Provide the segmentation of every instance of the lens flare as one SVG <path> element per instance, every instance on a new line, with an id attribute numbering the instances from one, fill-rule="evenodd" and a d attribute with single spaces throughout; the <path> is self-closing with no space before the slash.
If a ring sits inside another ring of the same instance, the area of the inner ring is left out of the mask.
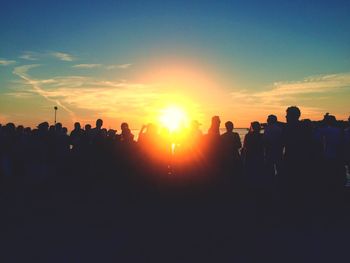
<path id="1" fill-rule="evenodd" d="M 181 129 L 185 127 L 187 127 L 189 121 L 187 113 L 180 107 L 176 106 L 168 106 L 168 107 L 162 110 L 161 109 L 161 114 L 159 118 L 159 120 L 162 126 L 166 128 L 171 132 L 179 131 Z"/>

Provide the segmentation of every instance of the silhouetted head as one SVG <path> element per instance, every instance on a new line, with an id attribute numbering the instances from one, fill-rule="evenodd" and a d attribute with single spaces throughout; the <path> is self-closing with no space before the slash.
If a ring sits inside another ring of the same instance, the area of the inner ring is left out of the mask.
<path id="1" fill-rule="evenodd" d="M 124 122 L 121 124 L 121 128 L 122 132 L 128 131 L 129 129 L 128 123 Z"/>
<path id="2" fill-rule="evenodd" d="M 251 122 L 250 131 L 250 132 L 259 133 L 260 133 L 261 127 L 260 123 L 257 121 L 253 121 L 255 122 Z"/>
<path id="3" fill-rule="evenodd" d="M 302 120 L 303 127 L 309 129 L 307 130 L 312 130 L 314 125 L 313 124 L 311 120 L 309 119 L 306 119 Z"/>
<path id="4" fill-rule="evenodd" d="M 68 132 L 68 129 L 65 127 L 62 128 L 62 133 L 65 134 L 69 133 Z"/>
<path id="5" fill-rule="evenodd" d="M 220 118 L 218 117 L 220 116 L 213 116 L 211 122 L 212 126 L 219 127 L 221 122 Z"/>
<path id="6" fill-rule="evenodd" d="M 277 122 L 277 117 L 276 116 L 271 114 L 272 115 L 269 115 L 267 119 L 267 123 L 270 125 L 278 123 Z"/>
<path id="7" fill-rule="evenodd" d="M 97 119 L 96 122 L 96 127 L 97 129 L 101 129 L 101 128 L 103 125 L 103 120 L 101 119 Z"/>
<path id="8" fill-rule="evenodd" d="M 7 123 L 5 127 L 5 131 L 9 134 L 14 134 L 16 130 L 16 127 L 14 123 Z"/>
<path id="9" fill-rule="evenodd" d="M 232 122 L 231 121 L 227 121 L 225 124 L 225 125 L 227 132 L 232 132 L 234 128 L 234 126 Z"/>
<path id="10" fill-rule="evenodd" d="M 48 122 L 44 122 L 40 123 L 37 127 L 40 132 L 43 132 L 48 131 L 49 126 Z"/>
<path id="11" fill-rule="evenodd" d="M 85 131 L 88 132 L 91 130 L 91 125 L 90 124 L 86 124 L 85 127 Z"/>
<path id="12" fill-rule="evenodd" d="M 114 138 L 116 134 L 116 130 L 110 129 L 109 129 L 107 134 L 109 138 Z"/>
<path id="13" fill-rule="evenodd" d="M 80 130 L 81 128 L 81 126 L 79 122 L 75 122 L 74 125 L 74 127 L 76 130 Z"/>
<path id="14" fill-rule="evenodd" d="M 350 117 L 349 115 L 348 121 L 350 124 Z"/>
<path id="15" fill-rule="evenodd" d="M 25 134 L 30 135 L 31 133 L 31 128 L 30 127 L 26 127 L 24 130 L 24 132 Z"/>
<path id="16" fill-rule="evenodd" d="M 220 125 L 221 121 L 219 117 L 220 116 L 213 116 L 211 120 L 211 125 L 208 131 L 208 134 L 217 135 L 221 134 L 220 133 Z"/>
<path id="17" fill-rule="evenodd" d="M 299 108 L 295 106 L 290 106 L 292 107 L 288 107 L 286 111 L 287 114 L 286 115 L 287 123 L 294 123 L 298 122 L 299 119 L 301 115 L 300 109 Z"/>
<path id="18" fill-rule="evenodd" d="M 17 134 L 22 134 L 24 131 L 24 127 L 22 125 L 18 125 L 20 126 L 17 126 L 16 130 Z"/>
<path id="19" fill-rule="evenodd" d="M 57 124 L 56 122 L 55 128 L 56 132 L 58 132 L 62 131 L 62 124 L 58 122 Z"/>
<path id="20" fill-rule="evenodd" d="M 325 122 L 327 126 L 336 126 L 337 121 L 335 116 L 334 115 L 330 115 L 328 114 L 325 118 Z"/>

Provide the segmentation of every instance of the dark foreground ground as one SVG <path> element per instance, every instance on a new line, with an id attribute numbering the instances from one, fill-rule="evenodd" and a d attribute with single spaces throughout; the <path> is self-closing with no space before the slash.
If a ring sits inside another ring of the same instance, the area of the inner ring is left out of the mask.
<path id="1" fill-rule="evenodd" d="M 329 203 L 313 201 L 306 201 L 301 205 L 289 206 L 279 194 L 254 196 L 250 191 L 225 186 L 221 187 L 197 187 L 172 184 L 171 179 L 165 184 L 161 185 L 154 183 L 133 184 L 110 177 L 63 177 L 34 178 L 15 177 L 9 178 L 1 178 L 1 211 L 0 262 L 203 262 L 350 262 L 350 199 L 347 190 L 334 201 Z"/>

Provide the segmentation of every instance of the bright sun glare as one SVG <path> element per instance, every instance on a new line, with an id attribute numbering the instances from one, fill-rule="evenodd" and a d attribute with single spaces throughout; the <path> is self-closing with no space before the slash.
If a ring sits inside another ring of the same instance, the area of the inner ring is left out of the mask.
<path id="1" fill-rule="evenodd" d="M 177 131 L 184 127 L 186 127 L 188 123 L 188 116 L 186 112 L 181 108 L 177 106 L 169 106 L 161 111 L 160 119 L 160 123 L 171 132 Z"/>

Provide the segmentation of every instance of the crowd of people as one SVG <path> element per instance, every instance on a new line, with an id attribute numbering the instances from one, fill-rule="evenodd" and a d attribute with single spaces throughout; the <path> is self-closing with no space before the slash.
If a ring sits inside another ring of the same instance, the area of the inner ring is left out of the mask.
<path id="1" fill-rule="evenodd" d="M 218 181 L 233 185 L 244 183 L 255 189 L 269 189 L 277 184 L 290 186 L 294 189 L 302 186 L 309 188 L 317 185 L 335 190 L 344 186 L 346 178 L 346 166 L 349 166 L 350 154 L 350 127 L 340 127 L 334 116 L 326 114 L 322 122 L 315 123 L 309 120 L 299 120 L 301 114 L 299 108 L 292 106 L 286 110 L 286 123 L 278 122 L 276 115 L 269 115 L 265 127 L 255 120 L 252 124 L 242 143 L 239 134 L 234 131 L 234 124 L 230 120 L 225 123 L 226 133 L 220 134 L 220 116 L 214 116 L 207 134 L 203 134 L 197 121 L 193 121 L 185 136 L 178 136 L 165 132 L 159 133 L 156 125 L 152 124 L 143 126 L 136 141 L 127 123 L 121 123 L 121 133 L 117 134 L 115 130 L 103 128 L 103 121 L 98 119 L 94 128 L 88 124 L 83 128 L 77 121 L 70 135 L 60 122 L 51 126 L 46 122 L 41 123 L 34 129 L 10 123 L 0 127 L 0 176 L 29 176 L 33 175 L 50 176 L 82 175 L 103 176 L 145 177 L 164 178 L 168 176 L 181 178 L 186 181 L 206 180 L 211 183 Z"/>
<path id="2" fill-rule="evenodd" d="M 73 257 L 75 261 L 91 261 L 91 255 L 95 255 L 96 261 L 126 258 L 133 262 L 156 258 L 151 261 L 200 261 L 218 261 L 258 262 L 262 260 L 274 262 L 301 262 L 300 257 L 322 261 L 328 255 L 326 262 L 334 260 L 335 255 L 348 257 L 347 250 L 350 218 L 348 192 L 345 186 L 346 172 L 350 158 L 350 122 L 339 121 L 327 113 L 322 121 L 300 120 L 300 110 L 293 106 L 286 110 L 286 122 L 280 122 L 275 115 L 268 116 L 266 125 L 254 121 L 244 137 L 235 132 L 233 122 L 227 121 L 223 126 L 218 116 L 213 116 L 208 132 L 203 134 L 197 121 L 193 121 L 187 131 L 169 133 L 152 124 L 142 127 L 138 136 L 131 131 L 127 123 L 122 123 L 120 132 L 104 129 L 103 120 L 97 120 L 95 126 L 75 124 L 70 134 L 60 123 L 51 126 L 46 122 L 40 123 L 35 129 L 27 128 L 9 123 L 0 127 L 0 186 L 2 214 L 2 240 L 4 245 L 12 244 L 13 249 L 4 249 L 4 254 L 11 259 L 3 262 L 17 262 L 44 257 L 49 259 L 44 262 L 63 261 Z M 36 257 L 28 258 L 28 253 L 40 248 Z M 220 133 L 220 126 L 226 127 L 226 132 Z M 24 253 L 16 253 L 20 247 Z"/>

